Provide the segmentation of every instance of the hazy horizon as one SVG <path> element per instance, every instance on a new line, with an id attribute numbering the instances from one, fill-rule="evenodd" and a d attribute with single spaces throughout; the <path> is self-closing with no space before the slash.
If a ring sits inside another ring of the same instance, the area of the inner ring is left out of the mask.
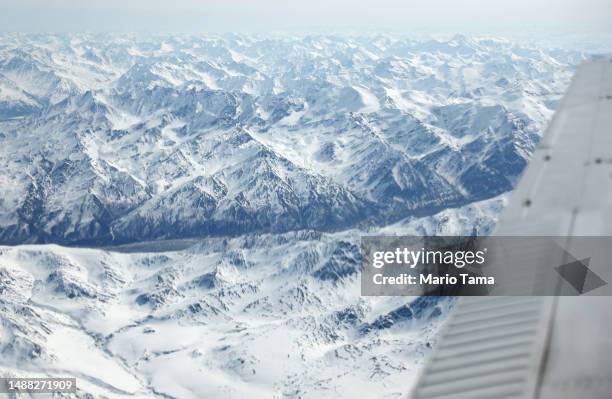
<path id="1" fill-rule="evenodd" d="M 81 2 L 74 0 L 43 1 L 39 0 L 6 0 L 0 7 L 0 31 L 42 32 L 113 31 L 184 33 L 226 33 L 230 32 L 249 33 L 306 31 L 311 32 L 341 31 L 446 32 L 460 32 L 472 34 L 514 32 L 579 33 L 611 32 L 612 6 L 607 0 L 521 0 L 498 2 L 482 0 L 433 0 L 428 2 L 391 0 L 365 0 L 357 3 L 345 0 L 315 0 L 303 3 L 274 0 L 250 1 L 242 0 L 210 1 L 178 0 L 170 3 L 158 0 L 147 1 L 137 0 L 129 2 L 116 0 Z"/>

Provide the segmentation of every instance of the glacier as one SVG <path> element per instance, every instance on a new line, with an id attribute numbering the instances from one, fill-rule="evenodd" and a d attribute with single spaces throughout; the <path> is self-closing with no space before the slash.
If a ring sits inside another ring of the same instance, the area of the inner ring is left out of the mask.
<path id="1" fill-rule="evenodd" d="M 57 35 L 1 34 L 0 41 L 0 372 L 4 376 L 76 376 L 80 397 L 245 398 L 399 398 L 408 391 L 425 358 L 435 345 L 436 334 L 453 302 L 451 298 L 360 297 L 360 236 L 378 234 L 453 235 L 486 234 L 491 230 L 508 194 L 523 170 L 578 63 L 590 55 L 584 51 L 541 46 L 499 37 L 449 36 L 416 39 L 397 35 L 213 36 L 82 34 Z"/>

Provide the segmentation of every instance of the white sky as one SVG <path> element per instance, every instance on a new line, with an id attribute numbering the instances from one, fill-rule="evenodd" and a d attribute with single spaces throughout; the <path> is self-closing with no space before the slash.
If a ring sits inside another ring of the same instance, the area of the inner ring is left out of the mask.
<path id="1" fill-rule="evenodd" d="M 0 31 L 128 31 L 177 32 L 242 32 L 344 30 L 423 31 L 462 32 L 471 33 L 531 31 L 569 33 L 612 31 L 612 0 L 349 0 L 178 0 L 0 0 Z"/>

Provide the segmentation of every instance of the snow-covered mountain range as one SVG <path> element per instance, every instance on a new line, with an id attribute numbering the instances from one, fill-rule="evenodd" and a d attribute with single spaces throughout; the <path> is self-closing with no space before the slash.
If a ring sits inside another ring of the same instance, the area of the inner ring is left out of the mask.
<path id="1" fill-rule="evenodd" d="M 0 355 L 0 375 L 76 375 L 81 397 L 266 398 L 396 398 L 408 391 L 452 299 L 371 297 L 359 296 L 360 234 L 487 234 L 503 204 L 503 195 L 513 187 L 570 79 L 574 66 L 587 56 L 579 51 L 540 48 L 497 38 L 412 39 L 388 36 L 349 37 L 328 35 L 299 37 L 202 36 L 36 35 L 0 35 L 0 188 Z"/>
<path id="2" fill-rule="evenodd" d="M 523 47 L 498 39 L 475 40 L 459 35 L 448 41 L 415 41 L 385 37 L 362 38 L 320 37 L 261 39 L 239 36 L 215 38 L 187 37 L 131 38 L 108 36 L 14 36 L 3 36 L 0 53 L 0 183 L 4 191 L 0 205 L 0 243 L 110 244 L 149 240 L 312 229 L 332 231 L 357 225 L 379 225 L 417 214 L 422 215 L 492 197 L 510 189 L 570 78 L 573 67 L 583 56 L 579 53 Z"/>

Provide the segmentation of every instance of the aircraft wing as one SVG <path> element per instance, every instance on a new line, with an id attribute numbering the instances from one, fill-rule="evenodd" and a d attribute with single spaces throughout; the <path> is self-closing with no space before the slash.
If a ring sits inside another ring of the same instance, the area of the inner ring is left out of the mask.
<path id="1" fill-rule="evenodd" d="M 597 296 L 594 292 L 581 296 L 535 297 L 464 297 L 460 299 L 443 328 L 437 346 L 409 398 L 418 399 L 499 399 L 503 398 L 530 399 L 612 399 L 612 296 Z M 568 90 L 500 219 L 494 235 L 503 236 L 553 236 L 564 237 L 566 248 L 572 248 L 572 236 L 612 236 L 612 59 L 599 58 L 585 63 L 579 67 Z M 612 282 L 612 258 L 609 263 L 600 262 L 596 273 Z M 590 248 L 602 256 L 608 248 Z"/>

